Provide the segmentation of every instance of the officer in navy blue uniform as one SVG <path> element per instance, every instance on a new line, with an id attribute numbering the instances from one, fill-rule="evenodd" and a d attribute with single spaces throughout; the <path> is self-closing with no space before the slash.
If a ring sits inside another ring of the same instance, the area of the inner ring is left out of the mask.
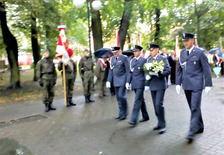
<path id="1" fill-rule="evenodd" d="M 210 67 L 204 50 L 200 48 L 194 46 L 194 34 L 190 33 L 183 33 L 183 38 L 185 49 L 182 50 L 178 61 L 176 77 L 176 90 L 179 95 L 180 93 L 180 89 L 181 85 L 184 90 L 185 94 L 191 113 L 190 129 L 188 134 L 186 138 L 190 142 L 192 142 L 195 134 L 201 133 L 204 131 L 204 127 L 202 118 L 201 109 L 201 101 L 202 91 L 205 87 L 205 93 L 208 94 L 211 89 L 212 85 L 212 80 Z"/>
<path id="2" fill-rule="evenodd" d="M 130 60 L 130 72 L 128 76 L 128 80 L 126 84 L 126 88 L 128 89 L 131 82 L 131 87 L 133 91 L 134 89 L 135 95 L 135 99 L 132 113 L 131 118 L 129 122 L 130 125 L 135 126 L 137 123 L 138 118 L 140 109 L 141 109 L 142 114 L 142 118 L 140 121 L 140 122 L 144 122 L 149 120 L 149 116 L 147 110 L 144 97 L 145 79 L 145 73 L 143 70 L 143 66 L 146 62 L 146 59 L 141 56 L 142 47 L 138 45 L 135 45 L 133 49 L 134 54 L 134 58 Z"/>
<path id="3" fill-rule="evenodd" d="M 150 75 L 146 75 L 146 80 L 148 80 L 149 86 L 150 91 L 151 89 L 151 94 L 155 112 L 158 122 L 158 124 L 152 129 L 154 130 L 158 130 L 159 132 L 159 134 L 163 134 L 166 130 L 165 111 L 163 104 L 164 100 L 165 91 L 168 87 L 168 85 L 166 77 L 171 73 L 169 64 L 167 58 L 165 58 L 161 55 L 157 53 L 159 53 L 159 45 L 157 44 L 150 44 L 150 49 L 149 47 L 150 53 L 150 57 L 147 58 L 147 63 L 150 63 L 154 61 L 159 61 L 157 62 L 163 61 L 164 63 L 164 70 L 161 72 L 156 73 L 154 72 L 150 72 Z M 146 91 L 148 89 L 147 87 Z"/>
<path id="4" fill-rule="evenodd" d="M 121 52 L 120 47 L 112 47 L 113 56 L 112 56 L 110 64 L 111 69 L 109 70 L 108 79 L 107 77 L 106 87 L 109 88 L 111 87 L 112 79 L 115 90 L 115 92 L 118 104 L 119 110 L 119 112 L 115 119 L 119 119 L 122 120 L 126 119 L 126 117 L 128 113 L 127 93 L 125 86 L 125 85 L 127 81 L 128 74 L 130 71 L 130 67 L 128 57 L 121 54 Z"/>

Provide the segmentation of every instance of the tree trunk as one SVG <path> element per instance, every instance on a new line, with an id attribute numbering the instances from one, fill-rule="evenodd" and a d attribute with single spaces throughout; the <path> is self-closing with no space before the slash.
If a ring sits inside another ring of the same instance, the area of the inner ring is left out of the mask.
<path id="1" fill-rule="evenodd" d="M 130 23 L 130 19 L 132 11 L 133 0 L 125 0 L 123 15 L 121 21 L 119 32 L 119 45 L 121 48 L 122 51 L 125 43 L 125 42 L 127 34 L 127 32 L 129 28 Z"/>
<path id="2" fill-rule="evenodd" d="M 7 25 L 6 15 L 5 4 L 4 2 L 0 2 L 0 15 L 1 27 L 3 36 L 3 40 L 6 46 L 6 50 L 8 57 L 8 59 L 11 71 L 10 84 L 11 85 L 7 88 L 15 89 L 16 88 L 21 88 L 20 81 L 20 77 L 18 61 L 18 46 L 16 38 L 13 36 L 9 29 Z"/>
<path id="3" fill-rule="evenodd" d="M 197 19 L 197 44 L 200 45 L 200 32 L 199 34 L 200 30 L 200 17 L 199 13 L 197 9 L 196 2 L 196 0 L 194 2 L 195 8 L 195 12 Z"/>
<path id="4" fill-rule="evenodd" d="M 91 20 L 92 26 L 91 24 L 92 29 L 93 39 L 94 51 L 98 49 L 103 47 L 102 32 L 102 25 L 101 21 L 100 12 L 95 10 L 91 7 L 91 18 L 92 16 Z M 90 0 L 90 4 L 92 4 L 93 0 Z"/>
<path id="5" fill-rule="evenodd" d="M 155 27 L 156 25 L 155 37 L 155 41 L 156 43 L 159 39 L 160 29 L 160 22 L 159 24 L 160 20 L 160 17 L 161 13 L 160 9 L 156 8 L 156 17 L 155 21 L 156 19 Z"/>
<path id="6" fill-rule="evenodd" d="M 39 62 L 40 56 L 40 48 L 39 48 L 37 36 L 38 36 L 37 31 L 36 23 L 36 19 L 33 13 L 31 13 L 31 41 L 33 54 L 34 62 L 34 74 L 33 81 L 37 81 L 36 71 L 36 67 L 38 60 Z"/>

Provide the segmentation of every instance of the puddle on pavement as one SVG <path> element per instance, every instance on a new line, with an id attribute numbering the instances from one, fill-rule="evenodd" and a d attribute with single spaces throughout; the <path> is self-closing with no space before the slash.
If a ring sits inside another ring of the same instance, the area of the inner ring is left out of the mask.
<path id="1" fill-rule="evenodd" d="M 0 154 L 3 155 L 33 155 L 33 153 L 24 146 L 18 143 L 16 140 L 8 138 L 2 138 L 4 139 L 0 139 Z"/>
<path id="2" fill-rule="evenodd" d="M 0 128 L 2 128 L 8 126 L 22 123 L 26 123 L 28 122 L 40 120 L 45 119 L 47 119 L 47 117 L 42 115 L 31 115 L 33 116 L 21 117 L 23 118 L 14 119 L 7 121 L 0 122 Z"/>

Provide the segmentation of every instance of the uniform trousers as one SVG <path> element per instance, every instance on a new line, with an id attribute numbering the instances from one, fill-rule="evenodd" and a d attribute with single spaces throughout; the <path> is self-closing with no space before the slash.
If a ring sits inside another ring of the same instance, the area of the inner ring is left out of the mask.
<path id="1" fill-rule="evenodd" d="M 188 104 L 191 111 L 190 129 L 190 131 L 189 132 L 193 134 L 199 130 L 199 129 L 203 129 L 204 127 L 202 118 L 201 109 L 201 100 L 202 90 L 185 90 L 185 95 L 187 99 Z"/>
<path id="2" fill-rule="evenodd" d="M 115 89 L 116 96 L 118 104 L 119 112 L 119 117 L 126 117 L 128 115 L 128 111 L 127 96 L 127 91 L 125 86 L 121 86 L 119 87 L 114 87 Z"/>
<path id="3" fill-rule="evenodd" d="M 54 80 L 52 79 L 43 79 L 43 103 L 46 104 L 51 104 L 53 102 L 54 94 Z"/>
<path id="4" fill-rule="evenodd" d="M 144 88 L 140 89 L 134 89 L 135 93 L 135 100 L 134 104 L 131 118 L 131 122 L 137 123 L 135 122 L 137 122 L 140 110 L 141 109 L 142 114 L 142 118 L 145 119 L 149 119 L 149 117 L 146 106 L 144 96 Z"/>
<path id="5" fill-rule="evenodd" d="M 166 127 L 165 116 L 165 110 L 163 105 L 165 92 L 165 89 L 161 90 L 154 90 L 156 91 L 151 90 L 151 94 L 153 102 L 155 114 L 157 118 L 158 122 L 157 126 L 161 127 L 159 128 L 164 128 Z"/>

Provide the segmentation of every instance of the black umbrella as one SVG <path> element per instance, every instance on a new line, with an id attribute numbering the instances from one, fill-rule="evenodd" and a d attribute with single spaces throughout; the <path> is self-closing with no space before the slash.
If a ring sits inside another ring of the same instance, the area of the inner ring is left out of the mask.
<path id="1" fill-rule="evenodd" d="M 110 48 L 101 48 L 97 50 L 94 52 L 95 57 L 100 58 L 104 55 L 113 55 L 113 54 Z"/>
<path id="2" fill-rule="evenodd" d="M 130 50 L 123 51 L 122 54 L 128 56 L 128 57 L 134 55 L 133 50 L 129 49 Z"/>

